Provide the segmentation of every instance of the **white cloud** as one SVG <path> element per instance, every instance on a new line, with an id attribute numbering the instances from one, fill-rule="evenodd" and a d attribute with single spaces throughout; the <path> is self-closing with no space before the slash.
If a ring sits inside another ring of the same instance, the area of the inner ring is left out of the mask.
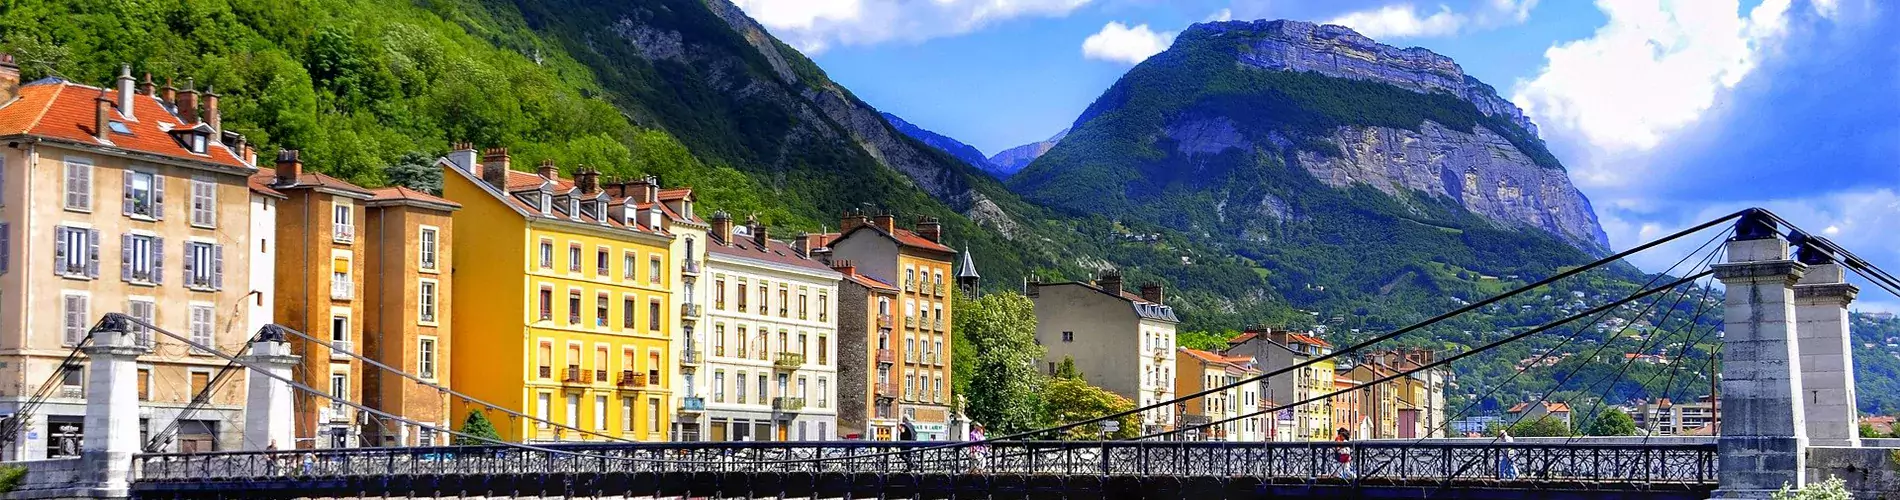
<path id="1" fill-rule="evenodd" d="M 1231 8 L 1222 8 L 1222 9 L 1212 14 L 1203 20 L 1203 22 L 1212 22 L 1229 21 L 1233 19 L 1233 12 Z"/>
<path id="2" fill-rule="evenodd" d="M 1176 35 L 1174 32 L 1154 32 L 1145 24 L 1135 26 L 1131 28 L 1119 22 L 1110 22 L 1098 32 L 1085 39 L 1082 45 L 1083 54 L 1088 58 L 1132 64 L 1136 64 L 1155 54 L 1167 49 Z"/>
<path id="3" fill-rule="evenodd" d="M 1476 28 L 1488 28 L 1525 22 L 1539 0 L 1484 0 L 1468 12 L 1456 12 L 1448 5 L 1439 4 L 1436 11 L 1422 10 L 1412 3 L 1398 3 L 1367 10 L 1350 12 L 1333 18 L 1325 23 L 1349 27 L 1369 37 L 1377 39 L 1450 36 Z"/>
<path id="4" fill-rule="evenodd" d="M 1655 147 L 1670 133 L 1692 124 L 1714 105 L 1720 92 L 1738 84 L 1755 68 L 1762 50 L 1785 33 L 1788 0 L 1767 0 L 1744 16 L 1736 0 L 1701 0 L 1689 2 L 1667 2 L 1659 0 L 1599 0 L 1597 4 L 1609 21 L 1589 38 L 1552 46 L 1546 52 L 1547 64 L 1535 78 L 1518 82 L 1513 100 L 1524 107 L 1546 133 L 1560 139 L 1569 134 L 1599 153 L 1638 152 Z M 1580 178 L 1587 182 L 1620 182 L 1613 172 L 1582 172 Z"/>
<path id="5" fill-rule="evenodd" d="M 917 41 L 966 33 L 1012 18 L 1035 16 L 1061 17 L 1089 3 L 1093 0 L 734 0 L 735 4 L 781 39 L 808 53 L 817 53 L 837 45 L 868 45 L 896 41 Z"/>
<path id="6" fill-rule="evenodd" d="M 1896 254 L 1892 249 L 1900 246 L 1900 233 L 1892 229 L 1900 226 L 1900 194 L 1888 188 L 1854 188 L 1810 195 L 1763 200 L 1710 203 L 1706 202 L 1677 202 L 1629 199 L 1610 200 L 1606 203 L 1599 202 L 1599 216 L 1613 248 L 1629 248 L 1646 243 L 1688 227 L 1751 207 L 1766 208 L 1805 230 L 1817 232 L 1845 248 L 1875 262 L 1890 267 Z M 1683 238 L 1630 258 L 1639 268 L 1652 272 L 1661 271 L 1701 245 L 1724 228 L 1713 228 L 1693 237 Z"/>

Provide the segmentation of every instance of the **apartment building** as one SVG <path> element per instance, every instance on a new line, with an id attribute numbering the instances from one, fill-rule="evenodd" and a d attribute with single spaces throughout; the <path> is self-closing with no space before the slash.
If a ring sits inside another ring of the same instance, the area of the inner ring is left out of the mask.
<path id="1" fill-rule="evenodd" d="M 1450 375 L 1442 368 L 1420 369 L 1434 361 L 1436 353 L 1423 349 L 1409 348 L 1377 351 L 1369 354 L 1368 359 L 1391 371 L 1405 375 L 1389 383 L 1395 384 L 1397 404 L 1396 434 L 1400 438 L 1444 438 L 1449 427 L 1446 417 L 1445 387 Z"/>
<path id="2" fill-rule="evenodd" d="M 797 244 L 833 266 L 848 262 L 855 273 L 901 289 L 891 311 L 902 311 L 901 327 L 895 327 L 889 342 L 899 348 L 893 353 L 899 361 L 892 364 L 890 375 L 892 383 L 902 382 L 894 405 L 898 416 L 910 418 L 920 440 L 943 440 L 958 436 L 954 428 L 961 420 L 951 396 L 952 294 L 950 277 L 956 252 L 944 244 L 941 222 L 929 217 L 919 217 L 914 230 L 896 227 L 894 215 L 884 214 L 868 217 L 858 212 L 849 212 L 842 218 L 839 232 L 801 238 Z M 848 401 L 844 403 L 861 407 L 876 402 Z M 855 399 L 868 393 L 850 393 Z"/>
<path id="3" fill-rule="evenodd" d="M 532 173 L 511 170 L 509 152 L 498 147 L 477 156 L 473 148 L 463 144 L 437 163 L 444 173 L 444 198 L 463 205 L 452 217 L 459 227 L 481 227 L 481 238 L 463 238 L 450 250 L 459 264 L 451 293 L 457 297 L 457 314 L 450 319 L 460 341 L 451 361 L 457 366 L 482 368 L 457 370 L 451 376 L 454 388 L 485 401 L 567 427 L 559 427 L 488 410 L 485 406 L 457 400 L 451 404 L 457 418 L 472 410 L 484 411 L 504 438 L 516 441 L 599 441 L 611 438 L 650 441 L 665 440 L 673 418 L 672 371 L 676 364 L 674 338 L 680 315 L 672 294 L 679 275 L 671 254 L 674 237 L 663 228 L 663 204 L 631 202 L 602 189 L 598 172 L 578 168 L 573 179 L 561 177 L 554 163 L 544 162 Z"/>
<path id="4" fill-rule="evenodd" d="M 1362 432 L 1355 434 L 1355 438 L 1374 439 L 1395 439 L 1399 437 L 1400 385 L 1391 382 L 1373 383 L 1396 374 L 1394 372 L 1376 363 L 1364 362 L 1339 362 L 1334 376 L 1345 376 L 1353 381 L 1359 395 L 1359 413 L 1366 422 L 1361 428 Z"/>
<path id="5" fill-rule="evenodd" d="M 65 362 L 104 314 L 120 311 L 219 351 L 235 354 L 267 315 L 258 313 L 255 297 L 270 293 L 271 279 L 255 276 L 253 244 L 270 245 L 271 233 L 253 234 L 270 223 L 253 219 L 269 200 L 256 200 L 246 180 L 256 167 L 242 136 L 222 130 L 217 94 L 207 89 L 156 87 L 148 75 L 140 85 L 126 67 L 110 89 L 50 78 L 22 85 L 19 70 L 8 57 L 0 57 L 0 232 L 0 376 L 12 390 L 0 391 L 0 411 L 24 420 L 18 434 L 0 437 L 8 461 L 76 457 L 84 436 L 85 356 Z M 240 447 L 243 374 L 239 369 L 217 384 L 224 360 L 143 328 L 137 338 L 152 351 L 139 359 L 140 424 L 150 448 L 167 451 L 211 451 Z M 46 386 L 47 402 L 26 413 L 23 406 Z M 185 412 L 194 396 L 211 388 L 208 403 Z"/>
<path id="6" fill-rule="evenodd" d="M 849 261 L 835 260 L 830 264 L 842 277 L 839 287 L 838 329 L 839 335 L 838 435 L 843 438 L 888 441 L 897 439 L 900 422 L 896 402 L 901 394 L 897 384 L 899 351 L 903 348 L 892 339 L 895 323 L 893 312 L 901 292 L 898 287 L 863 274 Z"/>
<path id="7" fill-rule="evenodd" d="M 1178 365 L 1175 344 L 1177 318 L 1172 308 L 1163 304 L 1164 290 L 1160 284 L 1142 286 L 1138 295 L 1125 291 L 1120 273 L 1110 272 L 1091 282 L 1030 283 L 1026 294 L 1034 301 L 1037 320 L 1037 341 L 1048 350 L 1042 361 L 1052 374 L 1058 362 L 1065 358 L 1072 358 L 1089 383 L 1126 397 L 1142 406 L 1172 400 L 1177 392 L 1175 371 Z M 1142 414 L 1146 433 L 1173 428 L 1175 412 L 1165 406 Z"/>
<path id="8" fill-rule="evenodd" d="M 1720 419 L 1720 402 L 1705 396 L 1698 396 L 1694 402 L 1674 402 L 1666 398 L 1653 402 L 1645 402 L 1635 407 L 1631 413 L 1638 428 L 1652 435 L 1661 436 L 1684 435 L 1715 435 Z"/>
<path id="9" fill-rule="evenodd" d="M 1300 367 L 1268 378 L 1260 383 L 1266 398 L 1284 404 L 1295 404 L 1334 392 L 1335 363 L 1330 360 L 1319 361 L 1306 366 L 1301 365 L 1329 354 L 1332 346 L 1325 341 L 1309 334 L 1255 327 L 1230 340 L 1224 354 L 1232 356 L 1250 356 L 1259 362 L 1264 373 L 1271 373 L 1296 366 Z M 1323 440 L 1332 438 L 1336 428 L 1332 426 L 1333 416 L 1330 400 L 1318 399 L 1294 407 L 1296 436 L 1305 439 Z"/>
<path id="10" fill-rule="evenodd" d="M 362 353 L 378 362 L 437 385 L 447 386 L 452 378 L 451 354 L 454 344 L 451 321 L 453 314 L 453 214 L 461 205 L 442 198 L 403 187 L 372 188 L 372 197 L 363 204 L 365 213 L 359 238 L 367 242 L 359 256 L 364 262 Z M 365 366 L 360 373 L 364 405 L 411 420 L 445 428 L 459 425 L 449 407 L 451 398 L 434 388 L 380 368 Z M 377 438 L 372 441 L 382 446 L 425 446 L 450 444 L 451 436 L 385 417 L 375 417 L 361 431 Z"/>
<path id="11" fill-rule="evenodd" d="M 754 219 L 736 228 L 729 213 L 713 213 L 706 271 L 711 280 L 712 306 L 708 318 L 712 356 L 707 358 L 711 398 L 706 404 L 707 438 L 716 441 L 803 441 L 832 439 L 837 426 L 837 312 L 835 303 L 841 274 L 789 244 L 770 239 L 767 228 Z"/>
<path id="12" fill-rule="evenodd" d="M 1507 416 L 1503 423 L 1507 425 L 1526 424 L 1543 420 L 1553 420 L 1561 422 L 1568 429 L 1572 422 L 1572 409 L 1566 402 L 1545 402 L 1521 402 L 1514 405 L 1506 411 Z"/>
<path id="13" fill-rule="evenodd" d="M 603 183 L 603 189 L 623 207 L 631 203 L 635 213 L 644 213 L 651 219 L 658 213 L 657 220 L 648 220 L 649 224 L 674 237 L 670 249 L 671 260 L 666 268 L 679 273 L 672 286 L 672 298 L 678 305 L 678 320 L 673 329 L 673 342 L 677 349 L 676 364 L 672 370 L 673 400 L 670 407 L 675 413 L 668 438 L 674 441 L 698 441 L 706 438 L 705 397 L 708 378 L 701 369 L 706 360 L 705 332 L 701 325 L 706 312 L 708 286 L 702 276 L 707 265 L 707 252 L 712 243 L 708 235 L 709 223 L 697 215 L 697 201 L 690 187 L 662 189 L 657 177 L 647 176 L 640 179 Z"/>
<path id="14" fill-rule="evenodd" d="M 1266 440 L 1269 429 L 1266 416 L 1255 415 L 1242 418 L 1242 415 L 1259 412 L 1261 401 L 1258 384 L 1240 384 L 1240 385 L 1178 404 L 1178 424 L 1184 426 L 1195 424 L 1209 425 L 1187 434 L 1203 441 L 1257 442 Z M 1217 353 L 1181 347 L 1177 347 L 1176 389 L 1184 393 L 1194 393 L 1213 388 L 1237 383 L 1241 380 L 1260 375 L 1251 358 L 1227 356 Z"/>
<path id="15" fill-rule="evenodd" d="M 1368 381 L 1355 380 L 1349 370 L 1341 370 L 1336 367 L 1334 379 L 1334 392 L 1338 393 L 1329 400 L 1333 416 L 1332 427 L 1335 431 L 1345 428 L 1354 439 L 1373 436 L 1372 421 L 1366 416 L 1364 402 L 1368 396 L 1368 391 L 1355 389 Z"/>

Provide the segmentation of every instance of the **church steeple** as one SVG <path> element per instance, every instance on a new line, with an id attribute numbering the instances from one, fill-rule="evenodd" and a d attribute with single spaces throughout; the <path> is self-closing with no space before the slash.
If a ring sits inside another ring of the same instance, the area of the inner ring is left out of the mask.
<path id="1" fill-rule="evenodd" d="M 966 247 L 961 253 L 961 257 L 955 277 L 957 284 L 966 295 L 974 296 L 979 285 L 980 277 L 976 269 L 971 252 Z"/>

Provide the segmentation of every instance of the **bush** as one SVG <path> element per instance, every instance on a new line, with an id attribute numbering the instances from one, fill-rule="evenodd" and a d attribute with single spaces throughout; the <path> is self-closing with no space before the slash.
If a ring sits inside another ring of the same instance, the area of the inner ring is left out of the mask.
<path id="1" fill-rule="evenodd" d="M 1844 481 L 1837 477 L 1830 476 L 1827 480 L 1796 489 L 1786 484 L 1777 492 L 1771 495 L 1771 500 L 1850 500 L 1854 497 L 1845 487 Z"/>
<path id="2" fill-rule="evenodd" d="M 27 471 L 25 467 L 17 466 L 0 466 L 0 493 L 8 493 L 15 490 L 24 483 L 25 478 Z"/>
<path id="3" fill-rule="evenodd" d="M 470 410 L 469 414 L 464 423 L 460 432 L 475 437 L 457 436 L 453 444 L 460 446 L 467 446 L 491 444 L 495 441 L 500 441 L 501 437 L 483 413 L 478 410 Z M 493 441 L 486 441 L 477 438 L 485 438 Z"/>

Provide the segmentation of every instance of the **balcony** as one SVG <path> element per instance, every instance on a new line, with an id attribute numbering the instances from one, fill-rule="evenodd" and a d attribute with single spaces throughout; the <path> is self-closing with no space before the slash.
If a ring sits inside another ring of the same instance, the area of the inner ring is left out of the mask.
<path id="1" fill-rule="evenodd" d="M 687 347 L 680 352 L 679 361 L 682 365 L 700 365 L 703 361 L 700 351 L 693 347 Z"/>
<path id="2" fill-rule="evenodd" d="M 355 236 L 355 227 L 351 224 L 333 224 L 333 240 L 338 243 L 353 243 Z"/>
<path id="3" fill-rule="evenodd" d="M 582 378 L 592 374 L 587 372 L 582 371 L 578 365 L 568 365 L 566 372 L 562 382 L 571 383 L 584 383 L 589 381 Z"/>
<path id="4" fill-rule="evenodd" d="M 682 261 L 681 272 L 687 275 L 698 275 L 700 272 L 700 262 L 694 259 L 686 259 Z"/>
<path id="5" fill-rule="evenodd" d="M 605 382 L 609 381 L 608 370 L 604 369 L 595 369 L 591 381 Z"/>
<path id="6" fill-rule="evenodd" d="M 932 319 L 933 327 L 933 331 L 944 332 L 946 331 L 944 321 L 940 318 Z"/>
<path id="7" fill-rule="evenodd" d="M 940 282 L 933 282 L 932 284 L 933 294 L 940 297 L 944 295 L 945 291 L 945 283 L 938 281 Z"/>
<path id="8" fill-rule="evenodd" d="M 900 393 L 896 383 L 885 382 L 887 383 L 878 383 L 874 384 L 874 389 L 875 393 L 878 397 L 889 398 L 894 398 L 898 397 Z"/>
<path id="9" fill-rule="evenodd" d="M 622 370 L 620 376 L 617 386 L 623 389 L 642 389 L 647 386 L 648 378 L 647 374 L 638 372 L 631 370 Z"/>
<path id="10" fill-rule="evenodd" d="M 895 364 L 895 352 L 889 349 L 876 349 L 876 362 L 882 364 Z"/>
<path id="11" fill-rule="evenodd" d="M 805 357 L 802 353 L 784 352 L 779 352 L 777 358 L 774 363 L 775 368 L 785 370 L 796 370 L 805 363 Z"/>
<path id="12" fill-rule="evenodd" d="M 705 411 L 705 401 L 702 397 L 694 396 L 687 396 L 682 398 L 679 411 L 683 413 L 690 412 L 701 412 Z"/>
<path id="13" fill-rule="evenodd" d="M 892 315 L 887 314 L 879 314 L 876 319 L 878 328 L 891 328 L 893 323 Z"/>
<path id="14" fill-rule="evenodd" d="M 350 411 L 352 407 L 340 401 L 331 401 L 328 405 L 329 420 L 335 422 L 347 422 L 351 420 Z"/>
<path id="15" fill-rule="evenodd" d="M 538 366 L 538 377 L 542 379 L 546 379 L 551 378 L 551 366 Z"/>
<path id="16" fill-rule="evenodd" d="M 904 324 L 905 328 L 913 328 L 913 329 L 917 327 L 917 318 L 912 316 L 906 316 L 904 319 Z"/>
<path id="17" fill-rule="evenodd" d="M 805 406 L 805 400 L 801 397 L 778 397 L 772 399 L 771 404 L 772 408 L 775 412 L 786 413 L 794 413 L 803 410 Z"/>
<path id="18" fill-rule="evenodd" d="M 332 340 L 330 343 L 330 353 L 332 359 L 346 359 L 351 358 L 350 353 L 354 352 L 353 342 L 348 340 Z"/>
<path id="19" fill-rule="evenodd" d="M 904 292 L 917 292 L 917 283 L 915 278 L 906 278 L 904 282 Z"/>
<path id="20" fill-rule="evenodd" d="M 686 303 L 688 304 L 681 304 L 681 311 L 680 313 L 682 318 L 697 318 L 701 316 L 703 307 L 698 304 Z"/>
<path id="21" fill-rule="evenodd" d="M 330 297 L 334 300 L 354 300 L 354 290 L 353 281 L 345 280 L 332 279 L 330 286 Z"/>
<path id="22" fill-rule="evenodd" d="M 84 391 L 82 386 L 65 385 L 60 388 L 59 397 L 69 399 L 84 399 Z"/>

